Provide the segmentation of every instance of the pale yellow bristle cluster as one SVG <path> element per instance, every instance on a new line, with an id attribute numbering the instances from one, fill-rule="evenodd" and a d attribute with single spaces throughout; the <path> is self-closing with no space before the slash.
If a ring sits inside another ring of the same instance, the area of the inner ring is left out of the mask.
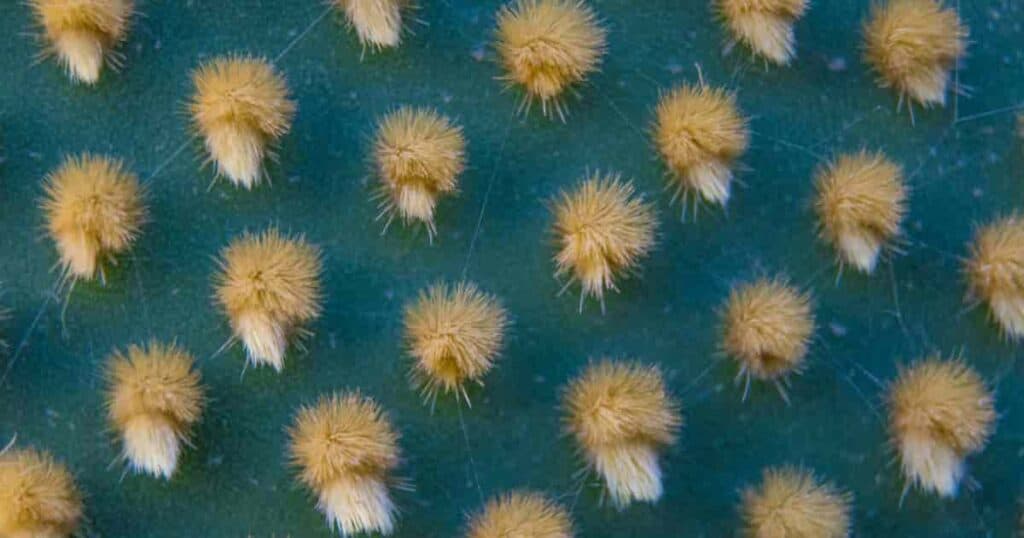
<path id="1" fill-rule="evenodd" d="M 555 258 L 557 276 L 568 276 L 571 282 L 578 281 L 581 285 L 580 309 L 586 296 L 594 296 L 603 302 L 604 291 L 615 289 L 617 280 L 638 268 L 640 261 L 654 248 L 656 223 L 652 207 L 635 194 L 632 182 L 622 181 L 618 175 L 594 173 L 572 192 L 562 192 L 553 209 L 555 214 L 554 233 L 558 248 Z"/>
<path id="2" fill-rule="evenodd" d="M 739 366 L 739 375 L 764 380 L 776 380 L 791 373 L 797 373 L 803 368 L 815 324 L 809 295 L 798 290 L 780 279 L 761 279 L 754 282 L 739 285 L 732 290 L 722 312 L 723 330 L 721 347 L 726 354 L 736 360 Z"/>
<path id="3" fill-rule="evenodd" d="M 97 83 L 105 62 L 116 67 L 120 62 L 116 49 L 126 38 L 134 8 L 132 0 L 29 0 L 47 43 L 46 53 L 55 55 L 73 80 L 90 84 Z"/>
<path id="4" fill-rule="evenodd" d="M 303 326 L 319 316 L 321 309 L 321 294 L 320 275 L 322 270 L 319 250 L 300 237 L 289 237 L 272 228 L 260 234 L 247 233 L 235 240 L 222 251 L 220 262 L 221 271 L 217 279 L 216 298 L 229 318 L 234 336 L 244 344 L 249 362 L 254 365 L 269 365 L 279 371 L 283 368 L 285 353 L 290 339 L 304 332 Z"/>
<path id="5" fill-rule="evenodd" d="M 482 513 L 478 514 L 471 521 L 465 538 L 573 538 L 574 534 L 571 518 L 563 507 L 538 493 L 518 491 L 497 497 L 488 502 Z"/>
<path id="6" fill-rule="evenodd" d="M 57 248 L 65 278 L 91 280 L 98 275 L 102 277 L 104 261 L 116 262 L 114 256 L 129 249 L 139 234 L 147 214 L 143 199 L 143 192 L 136 176 L 128 170 L 120 160 L 90 154 L 69 157 L 45 179 L 45 196 L 42 205 L 47 221 L 47 229 Z"/>
<path id="7" fill-rule="evenodd" d="M 349 24 L 354 28 L 361 43 L 375 49 L 379 49 L 397 47 L 401 41 L 403 25 L 403 13 L 410 5 L 410 0 L 331 0 L 332 5 L 343 12 Z"/>
<path id="8" fill-rule="evenodd" d="M 944 7 L 940 0 L 890 0 L 875 6 L 864 28 L 866 59 L 879 76 L 879 82 L 884 87 L 889 87 L 925 106 L 944 105 L 950 80 L 950 73 L 956 63 L 965 53 L 968 31 L 953 8 Z"/>
<path id="9" fill-rule="evenodd" d="M 564 401 L 567 429 L 575 438 L 589 466 L 601 476 L 614 505 L 621 508 L 635 501 L 654 502 L 660 498 L 663 491 L 658 451 L 674 443 L 682 421 L 678 406 L 667 392 L 661 372 L 657 367 L 631 362 L 615 362 L 603 360 L 592 365 L 568 386 Z"/>
<path id="10" fill-rule="evenodd" d="M 701 85 L 683 85 L 665 94 L 660 98 L 652 131 L 655 144 L 668 169 L 671 187 L 675 190 L 673 199 L 683 196 L 684 211 L 689 195 L 693 194 L 695 203 L 700 200 L 724 206 L 730 198 L 734 161 L 746 151 L 749 141 L 747 120 L 738 109 L 735 95 L 722 89 Z"/>
<path id="11" fill-rule="evenodd" d="M 900 234 L 902 221 L 905 214 L 907 194 L 900 167 L 881 154 L 862 151 L 855 154 L 842 155 L 821 170 L 816 179 L 817 196 L 815 207 L 819 217 L 821 236 L 837 250 L 841 262 L 869 274 L 875 270 L 881 250 Z"/>
<path id="12" fill-rule="evenodd" d="M 225 56 L 208 61 L 193 72 L 194 94 L 189 105 L 195 130 L 202 136 L 210 159 L 214 162 L 218 175 L 227 177 L 233 184 L 250 189 L 259 183 L 264 174 L 264 161 L 275 144 L 290 130 L 296 106 L 290 98 L 285 80 L 266 59 L 241 56 Z"/>
<path id="13" fill-rule="evenodd" d="M 846 538 L 850 532 L 850 496 L 837 490 L 832 484 L 820 482 L 810 471 L 789 466 L 765 469 L 761 485 L 744 489 L 742 496 L 741 514 L 744 522 L 744 537 L 749 538 Z"/>
<path id="14" fill-rule="evenodd" d="M 968 282 L 969 294 L 972 299 L 984 301 L 993 317 L 1005 335 L 1014 340 L 1024 337 L 1024 218 L 1014 215 L 998 220 L 980 229 L 976 233 L 969 257 L 964 267 Z"/>
<path id="15" fill-rule="evenodd" d="M 888 391 L 890 437 L 892 445 L 897 452 L 908 487 L 912 485 L 948 497 L 954 496 L 965 473 L 965 458 L 983 449 L 994 430 L 996 418 L 993 396 L 979 375 L 961 360 L 946 360 L 934 355 L 903 370 Z"/>
<path id="16" fill-rule="evenodd" d="M 398 435 L 377 402 L 358 393 L 345 393 L 322 397 L 315 405 L 301 408 L 290 431 L 292 461 L 299 468 L 301 481 L 317 495 L 319 509 L 326 517 L 330 526 L 339 529 L 344 536 L 364 532 L 377 532 L 383 535 L 390 535 L 395 526 L 397 510 L 391 499 L 388 486 L 391 473 L 399 462 Z"/>
<path id="17" fill-rule="evenodd" d="M 496 48 L 505 71 L 505 79 L 510 83 L 521 86 L 525 93 L 524 106 L 528 107 L 535 100 L 539 100 L 545 115 L 555 112 L 564 120 L 564 107 L 561 99 L 566 90 L 581 83 L 593 72 L 597 70 L 605 50 L 606 33 L 599 23 L 593 11 L 581 0 L 516 0 L 500 9 L 497 18 Z"/>
<path id="18" fill-rule="evenodd" d="M 82 498 L 72 475 L 64 465 L 58 462 L 48 453 L 30 449 L 9 449 L 0 453 L 0 536 L 12 538 L 63 538 L 76 534 L 83 518 Z"/>
<path id="19" fill-rule="evenodd" d="M 204 395 L 198 372 L 193 368 L 194 358 L 188 352 L 174 344 L 168 345 L 153 341 L 146 346 L 129 346 L 126 352 L 115 352 L 109 360 L 108 371 L 109 384 L 107 402 L 109 420 L 121 438 L 123 446 L 123 456 L 133 471 L 147 473 L 157 477 L 170 478 L 176 470 L 183 443 L 188 444 L 193 427 L 200 417 L 204 406 Z"/>
<path id="20" fill-rule="evenodd" d="M 387 217 L 388 223 L 396 215 L 406 222 L 415 221 L 423 223 L 432 237 L 435 232 L 434 218 L 439 198 L 456 193 L 459 176 L 465 168 L 465 142 L 461 129 L 447 118 L 430 109 L 403 107 L 385 117 L 379 124 L 374 145 L 374 159 L 381 187 L 378 195 L 381 199 L 381 217 Z"/>
<path id="21" fill-rule="evenodd" d="M 745 44 L 756 54 L 776 64 L 783 65 L 789 64 L 795 56 L 795 41 L 793 23 L 802 16 L 808 7 L 808 0 L 715 0 L 717 10 L 736 40 Z"/>
<path id="22" fill-rule="evenodd" d="M 464 385 L 468 382 L 482 383 L 481 379 L 493 366 L 502 346 L 507 319 L 507 313 L 496 297 L 483 292 L 471 283 L 464 282 L 451 286 L 440 284 L 432 286 L 420 295 L 417 301 L 406 308 L 404 321 L 406 346 L 414 361 L 412 378 L 421 387 L 426 397 L 433 400 L 439 390 L 460 394 L 469 401 Z"/>

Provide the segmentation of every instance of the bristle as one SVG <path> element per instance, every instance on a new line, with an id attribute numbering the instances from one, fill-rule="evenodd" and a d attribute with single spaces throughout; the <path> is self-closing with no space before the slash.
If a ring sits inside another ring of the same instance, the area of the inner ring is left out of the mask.
<path id="1" fill-rule="evenodd" d="M 956 10 L 945 8 L 940 0 L 891 0 L 885 4 L 876 4 L 864 29 L 866 58 L 878 75 L 880 86 L 894 88 L 901 96 L 907 96 L 925 106 L 937 105 L 944 106 L 952 68 L 965 53 L 968 30 L 962 25 Z"/>
<path id="2" fill-rule="evenodd" d="M 193 369 L 194 359 L 189 353 L 174 344 L 166 345 L 153 341 L 145 347 L 130 345 L 125 353 L 116 351 L 109 360 L 108 370 L 109 390 L 107 395 L 108 415 L 113 427 L 122 436 L 124 457 L 133 471 L 147 473 L 157 477 L 170 478 L 176 470 L 182 443 L 188 443 L 193 427 L 202 413 L 204 398 L 198 372 Z"/>
<path id="3" fill-rule="evenodd" d="M 564 110 L 561 98 L 567 89 L 581 83 L 598 68 L 605 49 L 606 32 L 598 22 L 594 12 L 581 0 L 516 0 L 501 9 L 497 16 L 496 48 L 506 73 L 505 77 L 508 82 L 521 86 L 525 92 L 524 104 L 527 108 L 535 99 L 540 101 L 544 115 L 556 113 L 564 120 Z"/>
<path id="4" fill-rule="evenodd" d="M 465 166 L 465 142 L 461 129 L 445 117 L 430 109 L 403 107 L 383 118 L 379 125 L 374 146 L 374 155 L 377 172 L 381 185 L 381 215 L 391 220 L 396 213 L 404 222 L 419 221 L 425 225 L 430 235 L 434 234 L 434 215 L 439 198 L 456 192 L 459 177 Z"/>
<path id="5" fill-rule="evenodd" d="M 377 49 L 396 47 L 400 44 L 403 24 L 403 10 L 407 9 L 410 4 L 409 0 L 331 0 L 334 6 L 343 12 L 349 24 L 354 28 L 361 43 L 366 46 Z"/>
<path id="6" fill-rule="evenodd" d="M 819 216 L 821 237 L 837 249 L 841 262 L 869 274 L 875 270 L 881 250 L 900 234 L 902 220 L 906 211 L 905 202 L 907 195 L 900 167 L 886 158 L 883 154 L 862 151 L 856 154 L 842 155 L 819 172 L 816 179 L 817 197 L 815 208 Z"/>
<path id="7" fill-rule="evenodd" d="M 687 199 L 692 193 L 695 202 L 699 199 L 724 207 L 730 198 L 733 162 L 746 151 L 749 139 L 747 121 L 738 110 L 735 95 L 724 90 L 701 85 L 682 85 L 662 96 L 658 103 L 653 130 L 654 141 L 669 171 L 670 185 L 674 191 L 674 200 L 682 195 L 685 212 Z"/>
<path id="8" fill-rule="evenodd" d="M 238 56 L 226 56 L 210 60 L 194 71 L 192 77 L 195 90 L 190 106 L 194 127 L 204 139 L 206 149 L 219 175 L 227 177 L 235 185 L 250 189 L 259 183 L 264 174 L 263 161 L 272 148 L 290 129 L 296 106 L 290 98 L 286 82 L 268 61 L 261 58 Z"/>
<path id="9" fill-rule="evenodd" d="M 503 343 L 507 315 L 497 298 L 480 291 L 474 284 L 463 282 L 451 287 L 444 284 L 434 285 L 421 294 L 416 302 L 405 309 L 405 338 L 409 354 L 414 358 L 413 378 L 431 401 L 439 390 L 465 395 L 464 383 L 481 382 L 481 378 L 492 368 Z"/>
<path id="10" fill-rule="evenodd" d="M 792 373 L 800 373 L 805 361 L 810 339 L 814 330 L 814 319 L 809 295 L 794 288 L 781 279 L 760 279 L 754 282 L 740 285 L 732 290 L 722 313 L 723 325 L 722 350 L 738 362 L 740 374 L 762 380 L 774 380 Z"/>
<path id="11" fill-rule="evenodd" d="M 259 234 L 247 233 L 234 241 L 221 252 L 221 272 L 217 279 L 216 297 L 230 320 L 235 337 L 244 344 L 249 362 L 255 366 L 270 365 L 278 371 L 282 371 L 286 349 L 290 340 L 304 331 L 303 326 L 319 316 L 321 309 L 320 275 L 322 270 L 319 250 L 300 237 L 290 238 L 273 228 Z"/>
<path id="12" fill-rule="evenodd" d="M 56 55 L 60 63 L 64 66 L 72 80 L 92 84 L 98 81 L 104 63 L 117 64 L 117 48 L 126 38 L 134 7 L 132 0 L 29 0 L 47 43 L 46 53 Z"/>
<path id="13" fill-rule="evenodd" d="M 59 252 L 63 273 L 66 278 L 90 280 L 103 273 L 103 261 L 114 261 L 114 256 L 129 249 L 139 234 L 146 217 L 142 189 L 136 176 L 127 170 L 120 160 L 89 154 L 67 157 L 62 165 L 45 179 L 45 197 L 41 205 L 47 217 L 47 229 Z"/>
<path id="14" fill-rule="evenodd" d="M 795 41 L 793 23 L 802 16 L 807 8 L 808 0 L 716 0 L 717 11 L 724 20 L 736 40 L 742 42 L 751 48 L 753 52 L 770 61 L 780 65 L 788 65 L 795 56 Z"/>
<path id="15" fill-rule="evenodd" d="M 789 466 L 778 468 L 768 468 L 763 473 L 763 482 L 757 487 L 749 487 L 743 491 L 741 511 L 744 522 L 744 535 L 748 538 L 846 538 L 850 531 L 850 495 L 839 491 L 832 484 L 819 482 L 812 472 Z"/>
<path id="16" fill-rule="evenodd" d="M 290 431 L 292 461 L 299 468 L 301 481 L 319 497 L 318 506 L 332 528 L 338 528 L 344 536 L 362 532 L 378 532 L 386 536 L 393 531 L 397 512 L 386 487 L 391 473 L 399 461 L 398 435 L 377 402 L 358 393 L 345 393 L 322 397 L 315 405 L 301 408 Z"/>
<path id="17" fill-rule="evenodd" d="M 574 435 L 590 468 L 601 476 L 614 505 L 621 509 L 634 501 L 655 502 L 662 496 L 662 485 L 658 451 L 674 442 L 682 421 L 678 406 L 667 392 L 659 368 L 632 362 L 614 362 L 603 360 L 590 366 L 582 375 L 570 383 L 565 395 L 567 430 Z"/>
<path id="18" fill-rule="evenodd" d="M 77 532 L 83 515 L 82 498 L 71 474 L 63 464 L 59 463 L 48 453 L 31 449 L 10 449 L 0 453 L 0 536 L 14 538 L 61 538 L 71 536 Z"/>
<path id="19" fill-rule="evenodd" d="M 482 513 L 475 516 L 470 523 L 466 538 L 573 538 L 574 534 L 572 522 L 568 513 L 563 507 L 538 493 L 528 492 L 513 492 L 495 498 L 488 502 Z"/>
<path id="20" fill-rule="evenodd" d="M 977 373 L 960 360 L 946 360 L 933 356 L 903 370 L 888 391 L 890 439 L 900 458 L 903 474 L 908 484 L 945 497 L 954 497 L 965 471 L 964 458 L 983 449 L 994 430 L 996 417 L 993 396 Z"/>
<path id="21" fill-rule="evenodd" d="M 988 306 L 990 313 L 1006 336 L 1016 341 L 1024 336 L 1024 219 L 1015 214 L 998 220 L 978 230 L 970 248 L 971 254 L 964 267 L 968 282 L 970 299 L 983 300 Z"/>
<path id="22" fill-rule="evenodd" d="M 632 181 L 622 181 L 618 175 L 594 173 L 572 192 L 562 192 L 554 207 L 555 219 L 554 232 L 559 250 L 555 256 L 556 276 L 570 276 L 570 282 L 579 281 L 582 287 L 580 305 L 586 297 L 593 296 L 603 301 L 605 291 L 615 289 L 617 280 L 638 268 L 640 261 L 653 248 L 656 225 L 653 209 L 639 197 L 635 195 Z"/>

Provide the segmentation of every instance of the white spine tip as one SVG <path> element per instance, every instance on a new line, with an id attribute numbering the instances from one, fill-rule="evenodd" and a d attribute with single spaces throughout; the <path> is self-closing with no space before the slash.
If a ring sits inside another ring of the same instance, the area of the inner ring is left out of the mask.
<path id="1" fill-rule="evenodd" d="M 61 62 L 67 69 L 72 79 L 88 84 L 93 84 L 98 81 L 104 60 L 104 52 L 103 45 L 93 32 L 86 30 L 69 30 L 60 34 L 54 45 Z"/>
<path id="2" fill-rule="evenodd" d="M 594 466 L 598 473 L 604 478 L 608 492 L 614 505 L 618 508 L 623 508 L 634 501 L 654 503 L 659 500 L 663 492 L 661 472 L 656 452 L 650 445 L 643 443 L 636 443 L 627 445 L 606 448 L 594 451 Z"/>
<path id="3" fill-rule="evenodd" d="M 877 265 L 881 249 L 881 243 L 870 235 L 855 233 L 843 233 L 838 238 L 838 246 L 844 260 L 860 271 L 867 274 L 873 273 Z"/>
<path id="4" fill-rule="evenodd" d="M 1017 294 L 997 293 L 992 296 L 990 302 L 990 306 L 993 316 L 1009 338 L 1016 340 L 1024 337 L 1024 298 Z"/>
<path id="5" fill-rule="evenodd" d="M 956 496 L 960 482 L 964 474 L 965 469 L 963 460 L 952 448 L 945 444 L 926 437 L 916 436 L 909 436 L 902 441 L 900 448 L 904 473 L 910 482 L 928 491 L 933 491 L 944 497 L 951 498 Z"/>
<path id="6" fill-rule="evenodd" d="M 262 171 L 262 163 L 264 155 L 264 139 L 262 134 L 255 130 L 243 125 L 227 123 L 211 130 L 206 140 L 206 146 L 215 163 L 218 174 L 226 177 L 235 185 L 248 189 L 253 188 L 259 181 Z"/>
<path id="7" fill-rule="evenodd" d="M 244 314 L 239 316 L 237 321 L 236 332 L 246 349 L 248 360 L 253 366 L 270 365 L 278 372 L 282 372 L 287 343 L 287 335 L 284 327 L 263 315 L 255 314 Z"/>
<path id="8" fill-rule="evenodd" d="M 161 417 L 143 415 L 132 419 L 126 424 L 123 435 L 123 446 L 124 456 L 133 471 L 146 473 L 159 478 L 169 479 L 176 470 L 181 442 L 178 435 L 167 421 Z"/>
<path id="9" fill-rule="evenodd" d="M 339 530 L 343 536 L 366 532 L 375 532 L 386 536 L 392 534 L 395 524 L 396 508 L 391 499 L 386 486 L 380 479 L 372 477 L 358 476 L 334 481 L 321 490 L 319 497 L 318 508 L 326 517 L 330 526 Z"/>
<path id="10" fill-rule="evenodd" d="M 687 172 L 687 182 L 698 191 L 704 200 L 724 207 L 729 200 L 732 175 L 731 169 L 719 160 L 711 160 L 694 166 Z"/>

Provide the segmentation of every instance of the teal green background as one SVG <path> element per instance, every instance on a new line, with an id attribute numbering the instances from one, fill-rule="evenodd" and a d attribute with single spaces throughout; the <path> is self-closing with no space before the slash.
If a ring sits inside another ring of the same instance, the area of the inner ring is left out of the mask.
<path id="1" fill-rule="evenodd" d="M 402 509 L 397 537 L 459 536 L 483 498 L 514 488 L 540 489 L 570 505 L 581 537 L 722 537 L 736 534 L 738 491 L 770 464 L 805 464 L 854 494 L 854 535 L 878 537 L 1010 536 L 1014 530 L 1021 484 L 1024 396 L 1017 346 L 1003 340 L 982 309 L 967 309 L 959 261 L 975 226 L 1020 206 L 1024 157 L 1011 113 L 1024 88 L 1024 5 L 1010 0 L 977 0 L 960 5 L 973 42 L 958 78 L 971 91 L 945 109 L 915 110 L 915 124 L 860 61 L 860 25 L 870 6 L 866 0 L 818 1 L 796 27 L 799 57 L 790 68 L 768 68 L 740 47 L 724 55 L 725 36 L 704 0 L 592 1 L 610 32 L 604 67 L 571 101 L 568 123 L 514 115 L 519 95 L 503 89 L 490 45 L 497 0 L 425 0 L 401 49 L 363 56 L 354 35 L 317 0 L 149 0 L 141 3 L 119 73 L 107 71 L 95 88 L 72 85 L 53 60 L 32 65 L 37 50 L 29 8 L 13 0 L 4 0 L 0 13 L 0 281 L 11 315 L 2 328 L 10 348 L 0 362 L 0 438 L 48 449 L 70 465 L 87 497 L 90 536 L 330 536 L 324 521 L 286 463 L 286 427 L 297 407 L 335 389 L 358 388 L 382 402 L 403 434 L 403 475 L 416 489 L 395 494 Z M 631 357 L 661 365 L 687 419 L 680 441 L 663 455 L 665 494 L 660 503 L 618 511 L 600 502 L 600 488 L 591 480 L 579 491 L 572 443 L 560 436 L 559 389 L 594 356 Z M 881 390 L 900 365 L 930 352 L 960 353 L 996 387 L 1000 424 L 987 449 L 969 462 L 974 486 L 950 501 L 913 492 L 898 506 L 902 483 L 886 444 Z M 214 357 L 230 330 L 211 300 L 215 255 L 233 236 L 273 224 L 303 235 L 324 249 L 326 306 L 305 354 L 290 355 L 283 373 L 251 368 L 242 377 L 243 351 L 237 347 Z M 197 355 L 211 401 L 178 473 L 170 482 L 123 474 L 102 409 L 101 367 L 110 350 L 153 337 L 180 342 Z M 132 253 L 100 284 L 78 284 L 61 323 L 61 298 L 53 297 L 55 253 L 37 208 L 42 179 L 68 152 L 98 151 L 125 158 L 148 185 L 152 219 Z M 212 180 L 184 114 L 191 69 L 212 55 L 244 51 L 276 59 L 299 104 L 298 116 L 270 171 L 274 182 L 249 193 Z M 594 169 L 622 172 L 657 205 L 660 217 L 659 247 L 644 263 L 642 274 L 608 297 L 605 316 L 592 301 L 581 316 L 573 294 L 556 297 L 546 201 Z M 441 399 L 432 414 L 408 384 L 400 337 L 402 305 L 429 283 L 464 275 L 503 298 L 514 319 L 503 358 L 463 412 L 467 444 L 454 399 Z M 659 92 L 697 78 L 697 63 L 709 83 L 734 88 L 755 132 L 728 212 L 705 208 L 696 222 L 680 223 L 646 133 Z M 813 170 L 827 157 L 864 147 L 883 150 L 906 168 L 912 190 L 905 251 L 870 277 L 846 272 L 838 284 L 832 252 L 816 241 L 811 203 Z M 433 246 L 422 231 L 395 226 L 381 237 L 366 158 L 375 118 L 401 104 L 432 106 L 459 120 L 468 139 L 468 164 L 459 195 L 441 203 Z M 782 273 L 814 293 L 819 324 L 808 371 L 793 380 L 788 407 L 770 386 L 754 386 L 746 403 L 732 381 L 735 367 L 716 358 L 717 307 L 736 281 Z"/>

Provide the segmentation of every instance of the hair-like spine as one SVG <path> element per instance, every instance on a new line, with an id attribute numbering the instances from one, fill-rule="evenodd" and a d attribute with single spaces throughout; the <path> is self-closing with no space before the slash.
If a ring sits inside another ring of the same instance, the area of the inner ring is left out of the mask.
<path id="1" fill-rule="evenodd" d="M 941 0 L 890 0 L 875 5 L 864 27 L 865 55 L 867 61 L 879 76 L 879 85 L 897 90 L 901 97 L 907 96 L 926 107 L 934 105 L 944 106 L 952 68 L 965 53 L 967 45 L 968 29 L 962 24 L 956 11 L 951 8 L 944 8 Z"/>
<path id="2" fill-rule="evenodd" d="M 83 506 L 82 497 L 71 473 L 64 465 L 56 461 L 48 452 L 31 449 L 9 449 L 0 453 L 0 536 L 15 538 L 62 538 L 75 535 L 83 517 Z"/>
<path id="3" fill-rule="evenodd" d="M 274 227 L 258 234 L 247 233 L 238 238 L 222 251 L 219 262 L 221 270 L 216 279 L 216 298 L 229 318 L 234 336 L 244 344 L 249 362 L 255 366 L 267 364 L 279 371 L 283 369 L 285 353 L 290 339 L 306 332 L 303 326 L 318 317 L 321 311 L 321 292 L 320 277 L 322 266 L 319 250 L 300 237 L 286 237 Z"/>
<path id="4" fill-rule="evenodd" d="M 263 160 L 290 129 L 297 105 L 291 100 L 285 80 L 267 59 L 237 55 L 213 58 L 195 70 L 192 75 L 194 93 L 189 104 L 194 127 L 204 139 L 205 147 L 220 176 L 225 176 L 235 185 L 250 189 L 258 184 L 264 174 Z"/>
<path id="5" fill-rule="evenodd" d="M 482 383 L 481 378 L 492 369 L 503 344 L 505 329 L 508 323 L 507 314 L 497 298 L 483 292 L 473 283 L 461 282 L 455 285 L 436 284 L 421 293 L 416 302 L 406 306 L 404 320 L 406 345 L 409 353 L 414 359 L 412 379 L 423 391 L 425 398 L 433 401 L 438 391 L 453 392 L 462 396 L 468 404 L 470 400 L 465 388 L 467 382 Z"/>
<path id="6" fill-rule="evenodd" d="M 901 221 L 905 214 L 907 193 L 900 167 L 881 154 L 862 151 L 855 154 L 842 155 L 821 169 L 816 178 L 817 197 L 815 206 L 819 219 L 819 235 L 837 249 L 841 263 L 846 263 L 867 274 L 874 272 L 881 250 L 901 234 Z"/>
<path id="7" fill-rule="evenodd" d="M 558 249 L 554 258 L 557 277 L 569 276 L 567 286 L 576 281 L 581 283 L 580 311 L 587 296 L 594 296 L 600 300 L 603 308 L 605 291 L 616 289 L 616 281 L 639 267 L 640 262 L 654 247 L 657 222 L 652 207 L 636 194 L 632 181 L 622 181 L 617 174 L 602 174 L 595 172 L 571 192 L 561 192 L 553 208 L 555 219 L 553 229 Z"/>
<path id="8" fill-rule="evenodd" d="M 457 193 L 458 179 L 465 167 L 465 141 L 461 128 L 433 109 L 402 107 L 384 117 L 379 123 L 374 144 L 374 163 L 381 186 L 376 196 L 380 198 L 380 218 L 387 218 L 388 225 L 396 214 L 405 222 L 418 221 L 424 223 L 431 239 L 436 232 L 434 218 L 439 197 Z"/>
<path id="9" fill-rule="evenodd" d="M 729 200 L 733 175 L 733 163 L 746 151 L 749 141 L 749 130 L 746 119 L 738 109 L 735 94 L 719 88 L 713 88 L 702 83 L 695 85 L 682 85 L 661 96 L 658 103 L 652 133 L 655 144 L 667 167 L 670 187 L 673 191 L 673 202 L 681 196 L 684 214 L 691 193 L 695 206 L 701 200 L 724 206 Z"/>
<path id="10" fill-rule="evenodd" d="M 524 491 L 516 491 L 493 498 L 489 501 L 483 511 L 471 519 L 466 538 L 573 538 L 574 534 L 572 521 L 568 513 L 563 507 L 539 493 Z"/>
<path id="11" fill-rule="evenodd" d="M 374 49 L 392 48 L 398 46 L 401 40 L 403 27 L 403 12 L 411 7 L 411 0 L 331 0 L 332 5 L 343 12 L 349 25 L 354 28 L 360 42 L 364 47 L 368 46 Z"/>
<path id="12" fill-rule="evenodd" d="M 45 196 L 41 204 L 47 219 L 47 229 L 57 248 L 64 278 L 90 280 L 98 275 L 104 279 L 103 261 L 115 262 L 115 255 L 128 250 L 136 239 L 148 215 L 143 198 L 143 190 L 134 174 L 127 170 L 122 161 L 109 157 L 87 154 L 66 157 L 62 165 L 45 178 Z"/>
<path id="13" fill-rule="evenodd" d="M 849 536 L 851 495 L 841 491 L 831 484 L 820 482 L 812 472 L 797 467 L 785 466 L 764 469 L 761 484 L 744 489 L 740 509 L 744 525 L 743 535 L 748 538 L 845 538 Z"/>
<path id="14" fill-rule="evenodd" d="M 132 470 L 169 479 L 177 468 L 182 443 L 188 444 L 194 424 L 200 419 L 204 404 L 204 396 L 199 374 L 193 367 L 195 361 L 191 354 L 174 344 L 167 345 L 154 341 L 144 347 L 133 345 L 128 347 L 126 352 L 115 351 L 109 359 L 107 372 L 109 387 L 107 396 L 108 418 L 121 437 L 123 445 L 123 455 Z"/>
<path id="15" fill-rule="evenodd" d="M 968 283 L 968 299 L 985 301 L 991 315 L 1006 336 L 1013 340 L 1024 338 L 1024 218 L 1011 214 L 977 230 L 964 267 Z"/>
<path id="16" fill-rule="evenodd" d="M 301 408 L 290 431 L 292 462 L 299 468 L 301 481 L 318 496 L 318 508 L 326 517 L 330 526 L 339 529 L 344 536 L 362 532 L 377 532 L 383 535 L 392 534 L 398 512 L 389 494 L 388 483 L 399 462 L 398 433 L 394 430 L 385 413 L 375 401 L 356 392 L 323 396 L 315 405 Z"/>
<path id="17" fill-rule="evenodd" d="M 55 55 L 72 80 L 90 84 L 97 83 L 105 62 L 116 68 L 121 64 L 121 57 L 116 49 L 126 39 L 134 9 L 133 0 L 28 0 L 47 43 L 43 55 Z"/>
<path id="18" fill-rule="evenodd" d="M 888 389 L 890 443 L 898 454 L 907 488 L 913 486 L 948 497 L 955 496 L 965 471 L 964 458 L 982 450 L 995 428 L 996 415 L 993 396 L 979 375 L 960 359 L 948 360 L 933 356 L 904 369 Z"/>
<path id="19" fill-rule="evenodd" d="M 606 46 L 606 32 L 591 9 L 581 0 L 516 0 L 502 7 L 497 16 L 496 49 L 506 73 L 504 78 L 508 83 L 520 85 L 525 93 L 521 108 L 527 111 L 534 100 L 539 100 L 545 117 L 555 112 L 564 122 L 565 109 L 562 97 L 565 91 L 582 82 L 599 67 Z"/>
<path id="20" fill-rule="evenodd" d="M 776 64 L 788 65 L 796 55 L 793 25 L 796 20 L 802 17 L 808 6 L 807 0 L 715 0 L 716 9 L 733 35 L 734 39 L 748 45 L 754 53 Z"/>
<path id="21" fill-rule="evenodd" d="M 632 362 L 615 362 L 603 360 L 589 366 L 584 373 L 569 384 L 564 395 L 566 429 L 574 436 L 589 467 L 601 475 L 614 506 L 622 508 L 635 501 L 655 502 L 661 497 L 663 489 L 658 451 L 674 443 L 682 421 L 678 405 L 668 393 L 659 368 Z"/>

